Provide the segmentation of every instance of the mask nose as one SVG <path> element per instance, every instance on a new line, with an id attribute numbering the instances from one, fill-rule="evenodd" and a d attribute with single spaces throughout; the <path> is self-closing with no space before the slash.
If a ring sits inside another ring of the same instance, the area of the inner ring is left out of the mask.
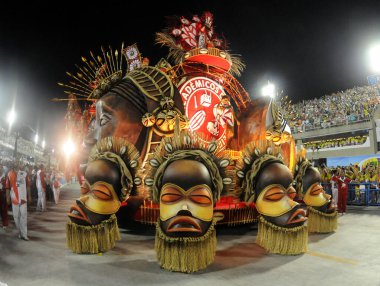
<path id="1" fill-rule="evenodd" d="M 290 206 L 292 207 L 290 208 L 296 207 L 294 206 L 300 205 L 298 203 L 290 199 L 288 201 Z"/>
<path id="2" fill-rule="evenodd" d="M 183 204 L 185 205 L 182 205 L 182 210 L 189 210 L 187 204 Z"/>
<path id="3" fill-rule="evenodd" d="M 89 195 L 83 195 L 85 196 L 81 196 L 77 201 L 78 203 L 78 200 L 81 204 L 85 205 L 85 204 L 89 197 L 87 196 Z"/>

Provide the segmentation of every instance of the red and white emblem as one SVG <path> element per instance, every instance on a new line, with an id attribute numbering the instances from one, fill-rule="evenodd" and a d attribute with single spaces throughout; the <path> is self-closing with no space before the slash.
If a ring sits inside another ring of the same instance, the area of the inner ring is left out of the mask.
<path id="1" fill-rule="evenodd" d="M 196 77 L 187 81 L 182 85 L 180 87 L 180 91 L 184 104 L 186 116 L 189 118 L 189 129 L 198 133 L 202 133 L 207 141 L 216 140 L 221 148 L 225 148 L 226 144 L 226 126 L 225 121 L 229 116 L 226 114 L 220 114 L 217 110 L 222 97 L 225 93 L 222 87 L 217 82 L 205 77 Z"/>

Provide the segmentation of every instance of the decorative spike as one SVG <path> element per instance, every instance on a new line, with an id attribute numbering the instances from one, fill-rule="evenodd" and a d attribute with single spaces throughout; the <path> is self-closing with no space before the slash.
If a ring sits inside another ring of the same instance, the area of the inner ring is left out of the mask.
<path id="1" fill-rule="evenodd" d="M 220 167 L 224 168 L 228 166 L 230 163 L 231 162 L 227 159 L 224 159 L 219 162 Z"/>
<path id="2" fill-rule="evenodd" d="M 172 153 L 173 151 L 173 147 L 170 143 L 166 143 L 164 147 L 164 148 L 168 153 Z"/>
<path id="3" fill-rule="evenodd" d="M 116 60 L 115 59 L 116 70 L 119 70 L 118 55 L 118 50 L 116 49 L 114 53 Z"/>
<path id="4" fill-rule="evenodd" d="M 113 51 L 111 46 L 109 46 L 111 58 L 111 62 L 113 70 L 114 73 L 115 71 L 116 73 L 117 69 L 115 65 L 115 61 L 113 55 Z"/>
<path id="5" fill-rule="evenodd" d="M 243 160 L 245 161 L 243 162 L 247 165 L 250 165 L 251 163 L 251 158 L 250 158 L 246 156 L 245 156 Z"/>
<path id="6" fill-rule="evenodd" d="M 136 168 L 138 165 L 138 161 L 136 160 L 132 160 L 131 162 L 130 160 L 130 165 L 132 168 Z"/>
<path id="7" fill-rule="evenodd" d="M 120 154 L 123 155 L 125 154 L 126 150 L 126 146 L 122 146 L 120 149 Z"/>
<path id="8" fill-rule="evenodd" d="M 270 147 L 268 147 L 266 151 L 267 153 L 267 154 L 271 155 L 272 153 L 272 148 Z"/>
<path id="9" fill-rule="evenodd" d="M 232 183 L 232 179 L 228 177 L 224 178 L 223 177 L 223 181 L 222 179 L 224 185 L 228 185 Z"/>
<path id="10" fill-rule="evenodd" d="M 111 138 L 109 137 L 107 141 L 107 147 L 110 149 L 112 149 L 112 145 L 113 146 Z"/>
<path id="11" fill-rule="evenodd" d="M 208 147 L 208 151 L 211 153 L 214 153 L 215 152 L 217 148 L 217 144 L 215 142 L 211 142 L 213 143 L 210 143 Z"/>
<path id="12" fill-rule="evenodd" d="M 254 152 L 256 156 L 260 156 L 260 150 L 258 148 L 254 147 Z"/>
<path id="13" fill-rule="evenodd" d="M 244 172 L 242 170 L 238 170 L 237 172 L 237 176 L 240 178 L 244 178 L 245 176 Z"/>
<path id="14" fill-rule="evenodd" d="M 158 167 L 159 165 L 159 163 L 157 159 L 151 159 L 149 162 L 152 167 Z"/>
<path id="15" fill-rule="evenodd" d="M 105 51 L 103 47 L 101 46 L 102 55 L 103 55 L 104 62 L 106 65 L 106 69 L 107 69 L 109 74 L 111 74 L 111 72 L 107 59 Z"/>
<path id="16" fill-rule="evenodd" d="M 124 46 L 124 42 L 122 42 L 122 44 L 120 52 L 121 53 L 120 58 L 120 67 L 118 68 L 122 69 L 122 67 L 123 55 L 122 57 Z"/>
<path id="17" fill-rule="evenodd" d="M 191 137 L 189 135 L 185 135 L 184 138 L 184 142 L 186 145 L 190 145 L 191 143 Z"/>
<path id="18" fill-rule="evenodd" d="M 145 181 L 145 185 L 150 186 L 152 186 L 154 184 L 154 180 L 150 178 L 146 178 Z"/>

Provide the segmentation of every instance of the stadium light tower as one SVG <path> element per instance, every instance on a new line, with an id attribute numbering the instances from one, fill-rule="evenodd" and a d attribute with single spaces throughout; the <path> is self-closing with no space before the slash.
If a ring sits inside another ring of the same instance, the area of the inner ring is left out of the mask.
<path id="1" fill-rule="evenodd" d="M 9 123 L 9 128 L 11 128 L 11 127 L 15 121 L 16 117 L 16 114 L 14 109 L 12 108 L 9 112 L 7 117 L 8 125 Z"/>
<path id="2" fill-rule="evenodd" d="M 380 72 L 380 43 L 373 45 L 369 50 L 369 54 L 368 52 L 369 58 L 369 64 L 373 72 Z"/>
<path id="3" fill-rule="evenodd" d="M 268 84 L 263 87 L 262 90 L 262 95 L 265 96 L 269 96 L 270 98 L 274 98 L 276 93 L 275 85 L 271 83 L 268 80 Z"/>
<path id="4" fill-rule="evenodd" d="M 72 142 L 71 138 L 68 138 L 66 142 L 65 141 L 62 147 L 62 149 L 67 158 L 69 158 L 75 151 L 75 145 L 73 141 Z"/>

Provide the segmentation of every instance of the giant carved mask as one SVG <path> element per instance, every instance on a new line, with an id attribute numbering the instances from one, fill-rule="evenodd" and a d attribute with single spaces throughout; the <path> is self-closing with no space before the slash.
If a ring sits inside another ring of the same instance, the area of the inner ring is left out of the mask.
<path id="1" fill-rule="evenodd" d="M 98 142 L 93 148 L 90 155 L 88 166 L 85 173 L 85 179 L 81 187 L 81 195 L 72 206 L 69 213 L 69 217 L 71 221 L 67 225 L 67 235 L 68 245 L 74 252 L 81 253 L 96 253 L 100 251 L 105 251 L 113 247 L 115 242 L 119 237 L 118 229 L 115 214 L 119 210 L 121 203 L 126 200 L 131 192 L 142 180 L 136 176 L 138 164 L 139 154 L 136 148 L 127 141 L 121 138 L 111 137 L 106 137 Z"/>
<path id="2" fill-rule="evenodd" d="M 166 169 L 163 175 L 161 192 L 160 197 L 160 218 L 162 230 L 169 236 L 179 237 L 180 236 L 201 236 L 205 234 L 212 223 L 213 217 L 213 208 L 214 204 L 211 177 L 206 167 L 198 161 L 185 159 L 172 162 Z"/>
<path id="3" fill-rule="evenodd" d="M 144 184 L 150 186 L 152 197 L 160 206 L 160 217 L 156 227 L 156 241 L 155 246 L 160 266 L 167 270 L 183 272 L 195 272 L 208 266 L 214 259 L 216 247 L 216 237 L 215 226 L 217 219 L 213 211 L 213 207 L 220 195 L 223 188 L 223 184 L 228 185 L 232 183 L 231 178 L 227 177 L 228 171 L 224 169 L 231 163 L 229 159 L 217 157 L 217 145 L 211 142 L 206 149 L 205 143 L 194 134 L 186 132 L 177 133 L 173 137 L 164 139 L 156 150 L 153 158 L 149 161 L 150 167 L 149 173 Z"/>
<path id="4" fill-rule="evenodd" d="M 330 195 L 326 194 L 322 185 L 320 172 L 314 167 L 312 165 L 305 157 L 299 156 L 296 167 L 295 174 L 295 186 L 300 197 L 302 198 L 308 209 L 308 215 L 309 219 L 308 224 L 308 228 L 309 232 L 327 233 L 334 231 L 337 227 L 337 213 Z"/>
<path id="5" fill-rule="evenodd" d="M 302 225 L 306 219 L 305 218 L 305 213 L 298 203 L 294 201 L 296 195 L 296 191 L 293 187 L 293 177 L 288 167 L 279 162 L 273 161 L 271 164 L 269 159 L 268 165 L 264 166 L 257 176 L 257 178 L 255 190 L 257 199 L 255 203 L 258 211 L 261 214 L 269 221 L 276 225 L 283 227 L 292 227 Z"/>
<path id="6" fill-rule="evenodd" d="M 296 195 L 296 191 L 293 187 L 293 175 L 289 169 L 283 162 L 278 150 L 274 145 L 267 141 L 260 141 L 255 144 L 253 143 L 247 146 L 243 154 L 237 175 L 241 179 L 240 184 L 245 196 L 246 201 L 255 203 L 257 211 L 260 213 L 259 222 L 259 232 L 257 236 L 256 242 L 270 252 L 282 254 L 299 254 L 306 251 L 307 239 L 307 233 L 305 224 L 306 218 L 306 213 L 298 203 L 294 201 Z"/>

